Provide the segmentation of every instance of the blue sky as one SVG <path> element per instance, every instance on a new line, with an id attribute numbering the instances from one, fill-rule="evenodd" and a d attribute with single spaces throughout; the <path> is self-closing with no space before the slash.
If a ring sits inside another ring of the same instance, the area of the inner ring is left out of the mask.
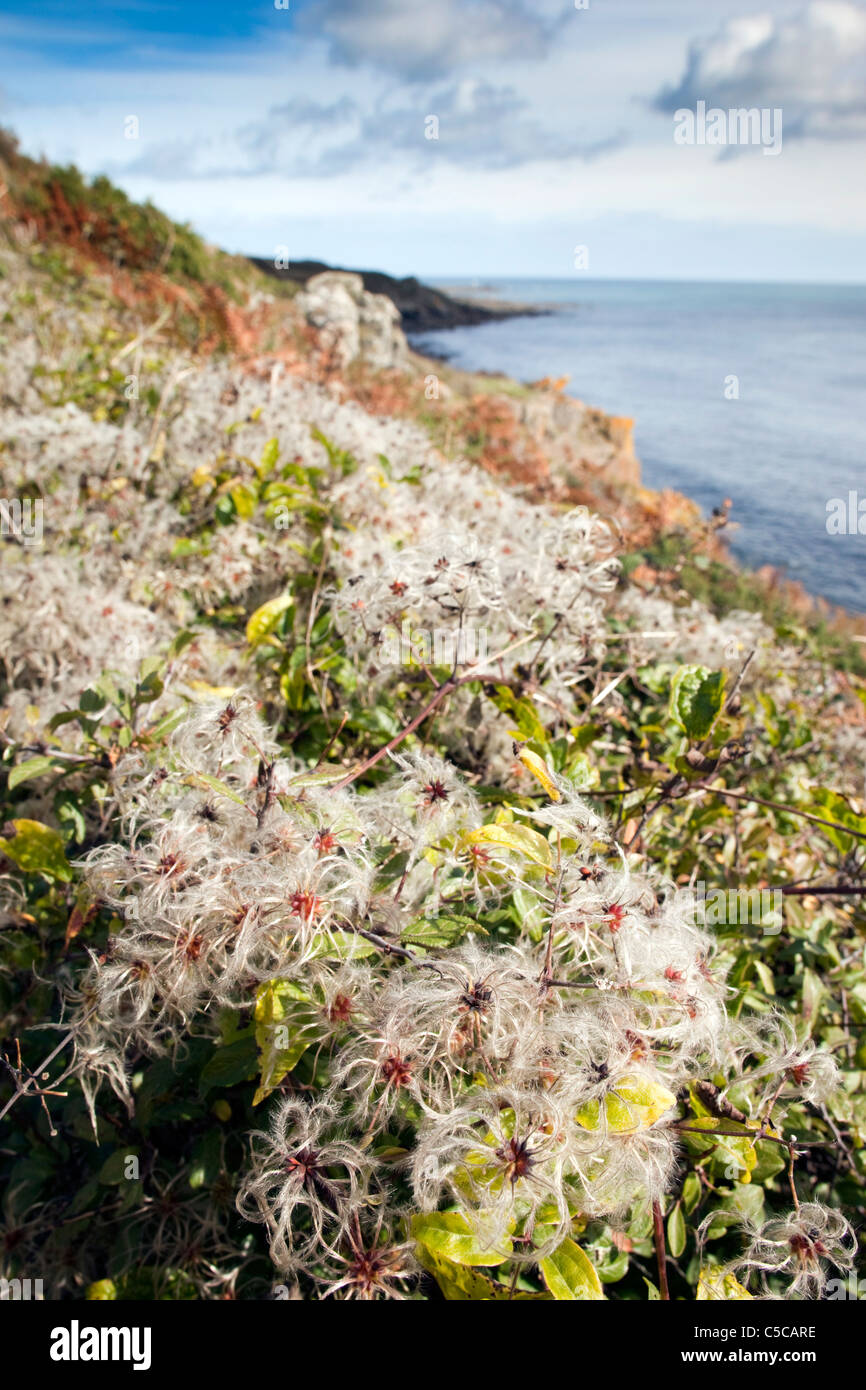
<path id="1" fill-rule="evenodd" d="M 432 277 L 522 275 L 863 281 L 866 275 L 866 0 L 485 0 L 287 0 L 169 2 L 116 5 L 90 0 L 82 14 L 60 0 L 0 0 L 0 121 L 17 132 L 26 151 L 109 174 L 135 197 L 147 197 L 229 250 L 307 258 Z M 676 111 L 721 108 L 781 109 L 781 150 L 768 156 L 760 145 L 685 145 L 675 142 Z M 576 247 L 585 247 L 586 270 L 575 269 Z"/>

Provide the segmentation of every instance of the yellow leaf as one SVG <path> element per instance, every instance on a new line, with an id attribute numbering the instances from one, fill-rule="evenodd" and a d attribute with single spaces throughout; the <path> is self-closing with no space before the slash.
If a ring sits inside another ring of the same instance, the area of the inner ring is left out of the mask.
<path id="1" fill-rule="evenodd" d="M 0 852 L 27 873 L 39 874 L 64 882 L 69 882 L 73 876 L 71 868 L 67 860 L 62 839 L 58 832 L 38 821 L 24 818 L 7 822 L 3 827 L 8 833 L 0 839 Z"/>
<path id="2" fill-rule="evenodd" d="M 540 1260 L 539 1265 L 545 1284 L 556 1301 L 577 1301 L 581 1300 L 604 1301 L 604 1295 L 597 1272 L 585 1252 L 571 1238 L 566 1238 L 549 1257 Z"/>
<path id="3" fill-rule="evenodd" d="M 706 1266 L 700 1269 L 697 1291 L 697 1301 L 716 1301 L 751 1300 L 753 1296 L 749 1292 L 731 1273 L 726 1273 L 722 1267 Z"/>
<path id="4" fill-rule="evenodd" d="M 275 979 L 260 985 L 257 992 L 255 1010 L 255 1032 L 260 1068 L 260 1082 L 253 1100 L 253 1106 L 258 1105 L 296 1065 L 307 1049 L 316 1039 L 316 1011 L 302 989 L 291 981 Z"/>
<path id="5" fill-rule="evenodd" d="M 608 1131 L 614 1133 L 627 1133 L 649 1127 L 676 1104 L 676 1097 L 662 1084 L 646 1076 L 636 1075 L 624 1078 L 603 1098 L 605 1126 Z M 582 1128 L 593 1131 L 599 1128 L 601 1120 L 601 1105 L 599 1101 L 589 1101 L 576 1115 L 576 1121 Z"/>
<path id="6" fill-rule="evenodd" d="M 85 1295 L 86 1301 L 112 1301 L 117 1299 L 117 1287 L 111 1279 L 105 1278 L 88 1285 Z"/>
<path id="7" fill-rule="evenodd" d="M 434 1253 L 420 1244 L 416 1247 L 418 1261 L 435 1279 L 447 1301 L 550 1301 L 550 1293 L 517 1290 L 512 1293 L 505 1285 L 496 1283 L 489 1277 L 467 1266 L 462 1266 Z"/>
<path id="8" fill-rule="evenodd" d="M 501 848 L 535 863 L 546 870 L 550 870 L 553 865 L 552 851 L 549 843 L 541 834 L 530 827 L 518 824 L 504 825 L 490 824 L 469 832 L 466 837 L 468 844 L 481 844 Z"/>
<path id="9" fill-rule="evenodd" d="M 229 699 L 236 694 L 236 686 L 214 686 L 197 679 L 189 682 L 190 689 L 203 699 Z"/>
<path id="10" fill-rule="evenodd" d="M 516 757 L 532 774 L 542 785 L 550 798 L 555 802 L 561 801 L 562 795 L 555 783 L 547 763 L 537 754 L 526 746 L 515 743 L 513 746 Z"/>
<path id="11" fill-rule="evenodd" d="M 261 605 L 250 617 L 246 626 L 246 642 L 251 646 L 259 645 L 275 628 L 280 617 L 295 602 L 290 594 L 283 594 Z"/>

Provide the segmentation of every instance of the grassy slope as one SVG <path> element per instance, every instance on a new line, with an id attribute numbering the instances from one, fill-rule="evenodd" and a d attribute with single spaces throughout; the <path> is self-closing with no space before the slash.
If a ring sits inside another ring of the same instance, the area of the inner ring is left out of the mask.
<path id="1" fill-rule="evenodd" d="M 44 330 L 53 327 L 57 303 L 75 304 L 92 331 L 47 374 L 45 403 L 58 404 L 70 400 L 100 418 L 121 419 L 127 407 L 123 389 L 130 363 L 122 354 L 141 338 L 137 362 L 153 375 L 143 394 L 143 408 L 157 411 L 167 363 L 178 353 L 201 358 L 218 351 L 243 359 L 271 353 L 288 359 L 298 373 L 327 380 L 333 369 L 317 357 L 314 344 L 286 325 L 286 308 L 299 287 L 266 275 L 248 260 L 208 245 L 186 225 L 174 222 L 150 203 L 136 204 L 104 176 L 88 181 L 75 166 L 57 166 L 22 155 L 12 134 L 0 130 L 0 208 L 7 219 L 6 237 L 17 249 L 25 248 L 29 277 L 17 295 L 23 307 L 36 308 Z M 519 420 L 518 407 L 534 389 L 506 378 L 460 372 L 443 364 L 416 359 L 409 374 L 374 374 L 356 366 L 345 373 L 344 390 L 372 412 L 409 417 L 423 425 L 445 456 L 464 457 L 534 493 L 570 503 L 586 503 L 621 526 L 627 548 L 626 573 L 675 598 L 695 596 L 721 617 L 735 609 L 757 611 L 784 637 L 805 640 L 840 667 L 866 677 L 866 621 L 829 608 L 770 572 L 755 574 L 733 565 L 718 531 L 677 495 L 637 491 L 587 477 L 551 481 L 542 452 Z M 434 370 L 445 387 L 442 399 L 428 400 L 422 382 Z"/>

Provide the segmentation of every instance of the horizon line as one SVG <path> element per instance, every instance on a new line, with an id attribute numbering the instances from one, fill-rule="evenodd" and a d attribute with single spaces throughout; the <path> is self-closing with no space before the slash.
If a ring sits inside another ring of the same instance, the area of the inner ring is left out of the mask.
<path id="1" fill-rule="evenodd" d="M 440 273 L 418 270 L 403 272 L 385 270 L 378 266 L 343 266 L 326 263 L 314 256 L 298 256 L 289 264 L 320 263 L 329 271 L 360 274 L 379 274 L 395 280 L 412 279 L 435 286 L 444 286 L 464 281 L 492 282 L 504 280 L 515 281 L 522 280 L 562 284 L 573 279 L 575 283 L 691 284 L 698 285 L 752 285 L 826 288 L 830 287 L 860 289 L 866 288 L 866 277 L 860 280 L 840 279 L 784 279 L 752 277 L 741 278 L 721 276 L 713 279 L 700 276 L 638 275 L 565 275 L 557 276 L 528 272 L 484 272 Z M 271 261 L 272 257 L 243 252 L 228 252 L 252 261 Z"/>

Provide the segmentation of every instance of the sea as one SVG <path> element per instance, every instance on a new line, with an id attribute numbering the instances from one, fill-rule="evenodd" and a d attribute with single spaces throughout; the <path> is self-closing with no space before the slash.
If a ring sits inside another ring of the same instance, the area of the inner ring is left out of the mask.
<path id="1" fill-rule="evenodd" d="M 635 418 L 635 445 L 645 484 L 652 489 L 673 488 L 695 499 L 707 514 L 728 497 L 737 529 L 728 532 L 730 549 L 746 566 L 772 565 L 813 593 L 856 613 L 866 613 L 866 286 L 593 280 L 452 279 L 437 286 L 456 294 L 546 308 L 550 312 L 418 335 L 413 343 L 465 370 L 500 372 L 523 381 L 569 376 L 567 391 L 607 413 Z"/>

